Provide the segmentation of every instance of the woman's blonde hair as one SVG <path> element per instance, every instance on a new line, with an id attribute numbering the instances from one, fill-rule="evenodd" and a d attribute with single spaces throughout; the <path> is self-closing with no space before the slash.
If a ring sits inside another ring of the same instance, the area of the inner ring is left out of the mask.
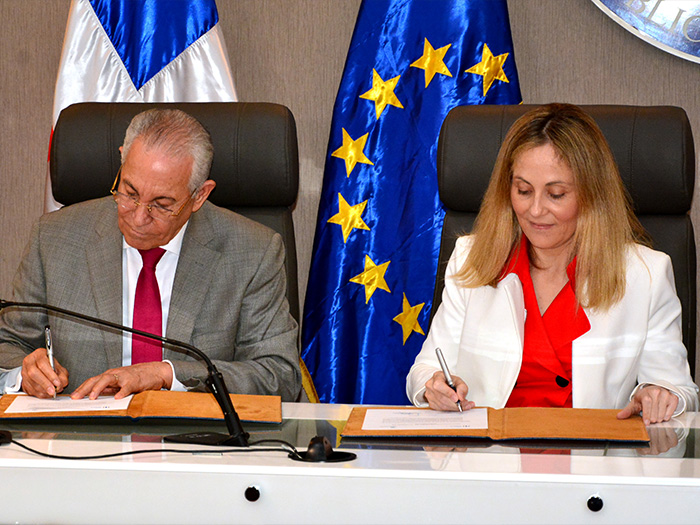
<path id="1" fill-rule="evenodd" d="M 647 244 L 646 233 L 633 212 L 612 153 L 606 140 L 594 120 L 576 105 L 553 103 L 533 109 L 519 118 L 508 131 L 500 150 L 473 231 L 473 244 L 465 263 L 456 276 L 464 287 L 496 286 L 513 251 L 520 241 L 522 232 L 512 207 L 510 196 L 514 162 L 521 153 L 535 147 L 550 144 L 573 172 L 578 202 L 578 216 L 571 257 L 577 256 L 575 290 L 578 303 L 584 307 L 607 310 L 624 296 L 625 288 L 625 253 L 630 244 L 636 242 Z"/>

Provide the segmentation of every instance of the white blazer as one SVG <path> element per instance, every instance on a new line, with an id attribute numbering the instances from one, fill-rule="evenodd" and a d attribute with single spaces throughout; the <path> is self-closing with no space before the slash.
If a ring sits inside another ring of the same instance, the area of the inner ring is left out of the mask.
<path id="1" fill-rule="evenodd" d="M 671 261 L 666 254 L 635 244 L 628 249 L 626 290 L 623 299 L 606 312 L 584 309 L 592 329 L 572 342 L 572 399 L 574 408 L 622 408 L 627 405 L 637 385 L 654 384 L 666 387 L 681 398 L 675 415 L 698 408 L 698 388 L 692 381 L 681 331 L 681 304 L 676 294 Z M 447 268 L 442 302 L 434 318 L 427 337 L 407 377 L 407 396 L 417 406 L 428 406 L 424 396 L 426 382 L 439 367 L 434 348 L 441 348 L 451 372 L 465 381 L 469 388 L 468 398 L 479 406 L 504 407 L 519 375 L 522 359 L 525 316 L 522 285 L 516 274 L 510 273 L 494 287 L 465 288 L 458 285 L 454 277 L 465 261 L 472 242 L 469 236 L 459 238 Z"/>

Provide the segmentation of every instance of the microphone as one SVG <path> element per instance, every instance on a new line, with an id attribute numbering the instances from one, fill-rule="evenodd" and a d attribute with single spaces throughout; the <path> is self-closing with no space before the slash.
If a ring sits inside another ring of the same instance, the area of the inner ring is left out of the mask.
<path id="1" fill-rule="evenodd" d="M 189 344 L 132 328 L 108 321 L 43 303 L 21 302 L 14 302 L 0 299 L 0 310 L 10 307 L 44 310 L 61 314 L 69 317 L 83 320 L 98 325 L 134 334 L 164 343 L 171 347 L 193 354 L 205 362 L 208 370 L 208 376 L 205 383 L 214 396 L 222 411 L 229 434 L 211 433 L 194 433 L 169 436 L 164 437 L 165 441 L 206 445 L 248 447 L 249 434 L 244 431 L 239 417 L 234 408 L 222 375 L 211 360 L 204 352 Z"/>

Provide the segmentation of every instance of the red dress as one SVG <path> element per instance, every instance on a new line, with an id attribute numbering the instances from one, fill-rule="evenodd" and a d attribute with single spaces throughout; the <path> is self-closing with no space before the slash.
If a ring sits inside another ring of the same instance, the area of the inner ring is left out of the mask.
<path id="1" fill-rule="evenodd" d="M 530 264 L 528 254 L 528 241 L 524 238 L 514 254 L 504 275 L 515 273 L 522 282 L 526 315 L 522 365 L 516 384 L 506 404 L 507 407 L 572 407 L 572 342 L 590 330 L 590 323 L 583 309 L 577 305 L 575 294 L 575 272 L 576 258 L 567 267 L 568 281 L 542 316 L 537 301 L 530 273 Z"/>

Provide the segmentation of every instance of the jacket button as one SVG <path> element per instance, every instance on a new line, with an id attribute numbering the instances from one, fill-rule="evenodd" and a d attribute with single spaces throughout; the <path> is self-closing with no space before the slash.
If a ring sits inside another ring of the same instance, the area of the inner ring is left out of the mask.
<path id="1" fill-rule="evenodd" d="M 563 388 L 568 386 L 569 385 L 569 381 L 566 379 L 560 376 L 557 376 L 555 380 L 556 384 L 559 386 Z"/>

